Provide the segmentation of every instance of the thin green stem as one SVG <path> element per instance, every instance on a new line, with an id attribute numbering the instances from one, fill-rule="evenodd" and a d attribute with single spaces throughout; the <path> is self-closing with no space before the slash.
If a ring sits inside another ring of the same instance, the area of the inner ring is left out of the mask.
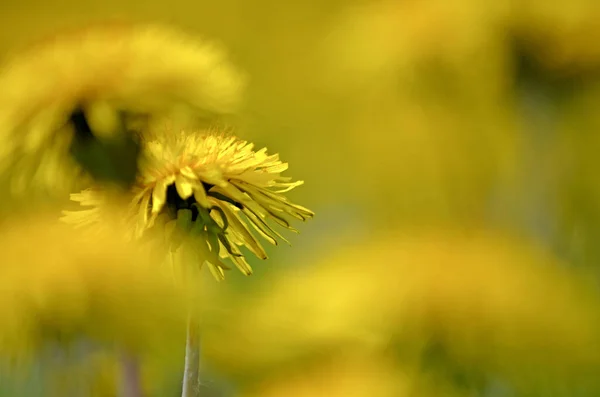
<path id="1" fill-rule="evenodd" d="M 185 362 L 182 392 L 182 397 L 199 397 L 200 393 L 199 375 L 200 357 L 199 334 L 198 324 L 190 317 L 188 324 L 186 343 Z"/>

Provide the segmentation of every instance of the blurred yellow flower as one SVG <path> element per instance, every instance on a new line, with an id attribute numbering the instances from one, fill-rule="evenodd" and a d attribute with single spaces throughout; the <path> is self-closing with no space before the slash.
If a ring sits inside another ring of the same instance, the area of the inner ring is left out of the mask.
<path id="1" fill-rule="evenodd" d="M 310 366 L 302 366 L 296 370 L 287 371 L 274 378 L 250 387 L 239 395 L 246 397 L 274 397 L 278 396 L 303 397 L 322 395 L 333 397 L 369 397 L 373 396 L 382 397 L 401 397 L 411 395 L 412 390 L 407 374 L 398 369 L 393 361 L 385 358 L 352 354 L 343 354 L 338 357 Z M 429 394 L 419 394 L 419 396 L 429 396 Z"/>
<path id="2" fill-rule="evenodd" d="M 360 184 L 348 182 L 344 189 L 369 206 L 370 219 L 385 225 L 424 220 L 427 224 L 451 221 L 479 222 L 488 215 L 490 199 L 497 191 L 513 185 L 522 168 L 519 163 L 524 141 L 513 90 L 513 61 L 507 44 L 505 27 L 509 9 L 507 2 L 485 2 L 474 0 L 387 1 L 383 0 L 345 7 L 328 29 L 328 33 L 319 50 L 323 65 L 318 76 L 321 90 L 324 86 L 347 113 L 336 123 L 341 125 L 335 137 L 323 138 L 335 140 L 339 159 L 352 158 L 352 162 L 342 165 L 338 180 L 361 180 Z"/>
<path id="3" fill-rule="evenodd" d="M 378 77 L 393 78 L 404 73 L 409 79 L 422 72 L 426 64 L 436 62 L 446 65 L 456 65 L 464 67 L 484 53 L 491 57 L 488 61 L 491 65 L 497 56 L 494 52 L 501 49 L 499 45 L 503 37 L 500 32 L 508 10 L 508 3 L 502 1 L 489 3 L 473 0 L 456 0 L 451 3 L 443 0 L 409 1 L 403 2 L 380 0 L 344 8 L 333 22 L 320 50 L 320 55 L 324 58 L 325 79 L 322 84 L 336 84 L 335 90 L 353 88 L 358 85 L 365 89 L 364 83 L 373 83 L 372 79 Z M 489 69 L 489 64 L 477 66 Z"/>
<path id="4" fill-rule="evenodd" d="M 289 216 L 303 221 L 312 217 L 313 212 L 288 200 L 283 193 L 301 185 L 303 181 L 291 182 L 291 178 L 280 175 L 289 165 L 280 161 L 278 154 L 268 155 L 265 148 L 254 152 L 252 144 L 227 134 L 208 130 L 188 131 L 174 131 L 168 128 L 160 133 L 148 133 L 148 142 L 144 142 L 141 171 L 127 213 L 134 225 L 136 237 L 141 237 L 148 231 L 166 235 L 173 251 L 185 244 L 202 264 L 205 260 L 213 274 L 219 280 L 224 278 L 224 270 L 229 269 L 220 258 L 229 258 L 245 274 L 251 274 L 251 268 L 238 247 L 244 246 L 261 259 L 266 259 L 266 252 L 250 230 L 247 223 L 267 241 L 276 245 L 277 239 L 286 240 L 266 222 L 270 220 L 289 230 L 295 231 L 284 216 Z M 64 221 L 79 225 L 99 222 L 103 192 L 96 189 L 89 189 L 70 197 L 75 201 L 94 208 L 81 211 L 65 211 Z"/>
<path id="5" fill-rule="evenodd" d="M 533 50 L 536 59 L 541 61 L 545 67 L 567 73 L 592 70 L 600 65 L 600 50 L 596 44 L 600 39 L 600 28 L 597 22 L 600 17 L 600 8 L 595 0 L 577 0 L 566 2 L 552 2 L 541 0 L 520 0 L 514 2 L 511 17 L 512 29 L 521 40 L 528 46 L 527 50 Z"/>
<path id="6" fill-rule="evenodd" d="M 404 364 L 399 364 L 389 355 L 367 354 L 363 352 L 350 352 L 346 351 L 338 353 L 335 357 L 323 359 L 315 362 L 305 363 L 295 368 L 287 368 L 280 372 L 276 371 L 262 381 L 241 386 L 239 396 L 248 397 L 274 397 L 278 396 L 301 397 L 310 397 L 320 395 L 324 395 L 332 397 L 407 397 L 411 396 L 430 397 L 466 397 L 472 395 L 458 389 L 449 383 L 436 379 L 432 379 L 418 369 Z"/>
<path id="7" fill-rule="evenodd" d="M 3 324 L 0 334 L 0 353 L 25 358 L 49 340 L 67 344 L 79 338 L 85 338 L 109 345 L 115 344 L 124 349 L 143 353 L 171 351 L 184 332 L 186 319 L 186 296 L 161 273 L 158 262 L 144 246 L 126 241 L 123 229 L 117 221 L 106 218 L 107 230 L 91 238 L 56 220 L 52 212 L 4 221 L 0 226 L 0 248 L 4 254 L 0 271 L 0 314 Z"/>
<path id="8" fill-rule="evenodd" d="M 136 122 L 159 115 L 170 114 L 195 119 L 205 119 L 234 112 L 240 100 L 243 78 L 227 60 L 222 50 L 213 43 L 202 41 L 170 27 L 151 24 L 129 24 L 116 22 L 93 25 L 80 29 L 59 33 L 35 44 L 8 59 L 0 70 L 0 169 L 15 173 L 14 188 L 21 191 L 32 179 L 56 190 L 61 184 L 72 190 L 73 181 L 81 172 L 68 155 L 69 148 L 87 138 L 103 142 L 108 142 L 137 129 Z M 79 154 L 78 162 L 89 161 L 93 154 Z M 135 162 L 135 156 L 130 156 L 123 161 Z"/>
<path id="9" fill-rule="evenodd" d="M 424 356 L 433 344 L 439 344 L 450 361 L 472 371 L 488 371 L 518 382 L 525 382 L 542 377 L 558 382 L 570 379 L 600 366 L 600 356 L 593 347 L 599 343 L 598 336 L 600 299 L 587 282 L 561 266 L 553 257 L 528 244 L 496 233 L 455 231 L 428 233 L 412 230 L 410 236 L 395 232 L 381 236 L 377 242 L 358 243 L 313 265 L 274 275 L 266 288 L 253 296 L 244 291 L 244 309 L 236 310 L 228 301 L 241 298 L 227 295 L 212 298 L 211 302 L 224 302 L 209 308 L 213 321 L 204 331 L 204 357 L 227 374 L 258 383 L 272 372 L 292 368 L 300 363 L 320 361 L 347 351 L 368 351 L 373 355 L 395 351 L 401 361 L 423 366 Z M 231 341 L 225 346 L 216 343 L 223 338 Z"/>

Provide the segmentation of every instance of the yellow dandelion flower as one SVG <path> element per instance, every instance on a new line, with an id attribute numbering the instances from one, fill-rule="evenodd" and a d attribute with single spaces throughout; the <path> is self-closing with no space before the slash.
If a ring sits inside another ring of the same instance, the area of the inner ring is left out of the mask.
<path id="1" fill-rule="evenodd" d="M 0 248 L 4 254 L 0 271 L 0 314 L 4 322 L 0 334 L 0 354 L 25 359 L 43 347 L 46 342 L 53 341 L 66 345 L 83 337 L 103 343 L 113 343 L 136 353 L 151 351 L 162 352 L 165 347 L 171 350 L 185 328 L 187 300 L 184 291 L 174 285 L 156 269 L 159 263 L 147 249 L 147 244 L 132 243 L 123 238 L 124 229 L 115 218 L 103 218 L 108 227 L 92 239 L 69 226 L 58 222 L 53 210 L 2 221 L 0 229 Z"/>
<path id="2" fill-rule="evenodd" d="M 598 313 L 600 298 L 593 281 L 586 278 L 534 243 L 492 230 L 441 229 L 431 230 L 412 228 L 409 232 L 389 230 L 367 241 L 355 240 L 350 250 L 347 244 L 309 269 L 290 269 L 279 274 L 273 273 L 268 287 L 245 296 L 243 308 L 230 305 L 240 299 L 240 292 L 222 291 L 213 295 L 206 315 L 214 316 L 211 324 L 203 327 L 204 359 L 230 379 L 250 380 L 256 384 L 268 384 L 270 375 L 296 369 L 300 364 L 326 362 L 342 352 L 369 352 L 368 357 L 395 352 L 404 364 L 426 365 L 432 341 L 439 344 L 450 363 L 458 363 L 466 371 L 494 373 L 510 382 L 522 385 L 535 383 L 549 374 L 558 382 L 571 382 L 585 373 L 595 373 L 600 366 L 600 354 L 590 346 L 598 346 L 600 323 Z M 229 341 L 226 346 L 217 342 L 224 339 Z M 241 338 L 238 331 L 241 327 L 245 330 Z M 365 272 L 365 258 L 370 268 Z"/>
<path id="3" fill-rule="evenodd" d="M 69 150 L 88 173 L 97 178 L 135 178 L 136 156 L 135 146 L 131 141 L 140 121 L 166 114 L 187 117 L 196 121 L 207 120 L 234 112 L 239 102 L 243 78 L 227 60 L 223 51 L 213 43 L 201 41 L 169 27 L 149 24 L 104 23 L 57 34 L 35 44 L 9 58 L 0 69 L 0 168 L 17 174 L 13 185 L 20 191 L 32 180 L 54 188 L 59 174 L 68 186 L 80 173 L 69 154 Z"/>
<path id="4" fill-rule="evenodd" d="M 266 259 L 266 252 L 250 228 L 272 244 L 277 245 L 277 240 L 288 241 L 266 221 L 272 221 L 287 229 L 294 231 L 287 218 L 291 217 L 303 221 L 313 217 L 314 213 L 308 209 L 290 202 L 283 194 L 304 183 L 280 175 L 288 168 L 288 164 L 281 161 L 278 154 L 268 155 L 266 147 L 255 152 L 253 144 L 226 133 L 204 130 L 194 132 L 169 130 L 160 134 L 154 134 L 143 145 L 143 153 L 138 180 L 132 191 L 132 199 L 127 211 L 128 218 L 134 226 L 135 236 L 140 237 L 156 231 L 165 235 L 173 252 L 184 245 L 191 248 L 191 252 L 201 263 L 207 262 L 212 273 L 219 280 L 224 278 L 224 270 L 228 269 L 221 259 L 229 258 L 243 273 L 249 275 L 252 271 L 240 249 L 242 245 L 259 258 Z M 73 195 L 71 199 L 91 208 L 83 211 L 66 211 L 63 220 L 78 225 L 101 222 L 102 202 L 106 196 L 101 189 L 89 189 Z"/>

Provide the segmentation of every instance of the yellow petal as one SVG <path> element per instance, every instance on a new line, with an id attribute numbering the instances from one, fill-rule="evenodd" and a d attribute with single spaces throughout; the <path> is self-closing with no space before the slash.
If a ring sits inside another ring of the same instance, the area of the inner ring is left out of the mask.
<path id="1" fill-rule="evenodd" d="M 196 180 L 198 179 L 198 177 L 194 172 L 191 167 L 187 166 L 186 166 L 180 169 L 180 174 L 189 179 Z"/>
<path id="2" fill-rule="evenodd" d="M 304 184 L 304 181 L 300 180 L 292 183 L 278 183 L 273 186 L 282 187 L 284 189 L 276 190 L 275 193 L 285 193 L 290 191 L 295 188 Z"/>
<path id="3" fill-rule="evenodd" d="M 167 187 L 174 182 L 175 177 L 173 176 L 161 180 L 157 182 L 153 190 L 152 197 L 152 212 L 157 213 L 161 211 L 165 204 L 166 200 Z"/>
<path id="4" fill-rule="evenodd" d="M 270 233 L 276 234 L 268 227 L 264 221 L 258 217 L 251 211 L 246 208 L 242 211 L 245 214 L 253 228 L 264 238 L 272 244 L 274 245 L 278 245 L 276 238 Z"/>
<path id="5" fill-rule="evenodd" d="M 251 267 L 247 262 L 243 256 L 231 256 L 231 258 L 236 265 L 240 271 L 246 275 L 250 275 L 253 273 Z"/>
<path id="6" fill-rule="evenodd" d="M 142 226 L 146 227 L 148 225 L 149 221 L 148 216 L 150 199 L 152 196 L 149 192 L 143 196 L 140 205 L 139 209 L 140 219 L 142 223 Z"/>
<path id="7" fill-rule="evenodd" d="M 177 190 L 178 195 L 183 199 L 187 199 L 192 196 L 194 192 L 193 185 L 187 178 L 180 174 L 179 173 L 176 177 L 175 185 Z"/>
<path id="8" fill-rule="evenodd" d="M 194 198 L 198 204 L 205 208 L 209 208 L 210 206 L 205 189 L 201 183 L 198 183 L 194 185 Z"/>
<path id="9" fill-rule="evenodd" d="M 236 211 L 232 210 L 229 204 L 225 204 L 221 206 L 224 211 L 230 225 L 229 230 L 230 232 L 234 232 L 252 253 L 261 259 L 266 259 L 267 255 L 264 249 L 254 236 L 252 234 L 243 220 L 236 214 L 240 212 L 236 208 Z"/>
<path id="10" fill-rule="evenodd" d="M 211 272 L 217 281 L 223 281 L 225 278 L 225 276 L 223 268 L 216 266 L 211 263 L 208 263 L 208 266 Z"/>
<path id="11" fill-rule="evenodd" d="M 283 163 L 275 165 L 265 168 L 265 172 L 266 171 L 269 173 L 275 174 L 276 173 L 280 173 L 287 170 L 289 166 L 288 167 L 288 163 Z"/>

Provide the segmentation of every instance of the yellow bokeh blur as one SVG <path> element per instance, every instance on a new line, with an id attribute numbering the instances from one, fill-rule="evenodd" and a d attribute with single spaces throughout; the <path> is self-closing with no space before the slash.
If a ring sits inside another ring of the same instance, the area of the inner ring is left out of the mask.
<path id="1" fill-rule="evenodd" d="M 126 347 L 141 353 L 147 393 L 159 396 L 179 394 L 185 339 L 186 309 L 191 307 L 200 319 L 204 393 L 227 388 L 226 396 L 488 396 L 492 382 L 506 383 L 514 396 L 574 389 L 592 397 L 600 388 L 593 375 L 600 367 L 600 297 L 596 286 L 600 269 L 600 183 L 598 177 L 600 78 L 600 8 L 595 0 L 556 1 L 528 0 L 347 0 L 270 2 L 265 0 L 101 2 L 6 0 L 1 7 L 0 55 L 6 57 L 45 34 L 103 19 L 165 22 L 220 43 L 249 80 L 242 109 L 231 122 L 234 133 L 290 163 L 289 175 L 306 183 L 288 195 L 317 213 L 314 220 L 298 227 L 300 235 L 290 237 L 292 247 L 267 247 L 268 261 L 248 260 L 255 273 L 249 278 L 231 271 L 223 284 L 201 279 L 191 301 L 163 272 L 147 272 L 137 252 L 110 237 L 93 245 L 72 245 L 73 232 L 50 228 L 52 215 L 21 217 L 50 203 L 42 195 L 20 200 L 1 194 L 0 243 L 3 250 L 0 284 L 1 347 L 9 354 L 35 351 L 49 341 L 82 338 Z M 109 396 L 116 384 L 120 358 L 113 350 L 100 353 L 96 393 Z M 26 266 L 10 266 L 19 255 L 26 255 Z"/>
<path id="2" fill-rule="evenodd" d="M 125 351 L 148 352 L 170 352 L 169 342 L 184 334 L 186 315 L 186 296 L 173 285 L 166 270 L 161 270 L 161 265 L 146 247 L 126 242 L 125 233 L 117 222 L 111 223 L 109 229 L 91 236 L 59 223 L 52 211 L 21 215 L 18 219 L 3 220 L 0 235 L 0 245 L 3 256 L 0 312 L 3 319 L 0 349 L 4 355 L 14 355 L 21 358 L 34 354 L 48 342 L 70 345 L 83 336 L 101 344 L 117 344 Z"/>

